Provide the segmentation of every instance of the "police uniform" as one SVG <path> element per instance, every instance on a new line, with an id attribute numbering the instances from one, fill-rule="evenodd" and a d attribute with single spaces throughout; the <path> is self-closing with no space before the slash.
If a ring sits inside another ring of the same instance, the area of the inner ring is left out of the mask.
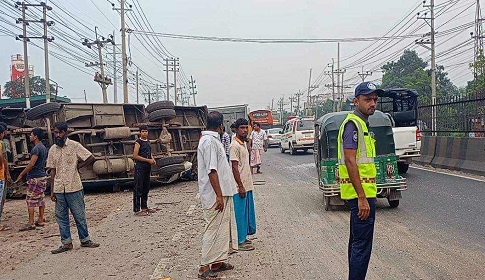
<path id="1" fill-rule="evenodd" d="M 368 122 L 358 110 L 348 114 L 340 128 L 338 138 L 339 183 L 340 187 L 341 198 L 347 202 L 351 209 L 350 224 L 350 234 L 348 250 L 349 268 L 349 279 L 353 280 L 358 279 L 365 279 L 366 274 L 371 254 L 372 247 L 375 217 L 377 188 L 376 183 L 376 168 L 374 162 L 376 156 L 375 145 L 375 141 L 372 134 L 368 130 Z M 357 194 L 350 180 L 344 156 L 344 149 L 352 149 L 356 150 L 356 161 L 362 186 L 370 207 L 369 217 L 365 220 L 361 220 L 358 216 L 358 203 Z M 355 91 L 355 96 L 368 94 L 378 91 L 373 83 L 365 82 L 359 85 Z"/>

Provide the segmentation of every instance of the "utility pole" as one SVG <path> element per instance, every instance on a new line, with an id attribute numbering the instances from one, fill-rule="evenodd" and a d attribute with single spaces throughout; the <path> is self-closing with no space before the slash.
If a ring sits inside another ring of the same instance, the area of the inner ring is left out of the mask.
<path id="1" fill-rule="evenodd" d="M 311 95 L 310 97 L 311 92 L 319 87 L 318 85 L 311 85 L 312 68 L 310 68 L 309 80 L 308 84 L 307 99 L 307 106 L 306 115 L 310 115 L 311 112 L 311 108 L 314 106 L 312 101 L 311 100 Z"/>
<path id="2" fill-rule="evenodd" d="M 174 81 L 174 93 L 175 99 L 174 104 L 177 105 L 178 98 L 177 93 L 177 73 L 178 69 L 177 67 L 179 64 L 179 58 L 173 58 L 173 63 Z"/>
<path id="3" fill-rule="evenodd" d="M 292 115 L 294 113 L 293 108 L 293 102 L 296 102 L 296 96 L 291 96 L 289 97 L 290 103 L 290 111 Z"/>
<path id="4" fill-rule="evenodd" d="M 166 100 L 170 100 L 169 87 L 170 89 L 169 78 L 169 59 L 167 58 L 166 57 L 165 62 L 166 70 L 165 68 L 166 76 Z"/>
<path id="5" fill-rule="evenodd" d="M 139 104 L 139 70 L 137 66 L 136 75 L 136 94 L 137 100 L 136 98 L 136 103 Z"/>
<path id="6" fill-rule="evenodd" d="M 301 114 L 300 103 L 300 98 L 303 94 L 304 93 L 299 90 L 297 94 L 295 94 L 297 98 L 297 109 L 296 111 L 298 116 L 299 115 Z"/>
<path id="7" fill-rule="evenodd" d="M 284 98 L 284 94 L 283 97 L 282 97 L 278 100 L 277 105 L 279 109 L 280 124 L 284 123 L 283 122 L 283 114 Z M 291 101 L 291 98 L 290 99 Z"/>
<path id="8" fill-rule="evenodd" d="M 87 103 L 87 99 L 86 90 L 83 90 L 84 94 L 85 103 Z"/>
<path id="9" fill-rule="evenodd" d="M 108 104 L 107 87 L 112 84 L 111 79 L 105 76 L 103 59 L 102 54 L 102 49 L 105 43 L 110 43 L 114 45 L 115 44 L 113 35 L 110 34 L 108 38 L 101 37 L 101 40 L 98 38 L 97 27 L 95 27 L 95 34 L 96 40 L 91 42 L 87 38 L 81 43 L 91 49 L 92 45 L 96 45 L 98 50 L 98 55 L 99 63 L 85 63 L 86 67 L 99 66 L 100 68 L 100 73 L 96 73 L 94 77 L 94 81 L 98 82 L 102 90 L 103 98 L 103 103 Z"/>
<path id="10" fill-rule="evenodd" d="M 112 44 L 113 50 L 113 54 L 112 52 L 113 58 L 113 84 L 114 104 L 118 103 L 117 84 L 117 69 L 116 48 L 116 44 Z M 115 38 L 115 31 L 113 31 L 113 38 Z M 138 105 L 138 101 L 137 99 L 137 103 Z"/>
<path id="11" fill-rule="evenodd" d="M 31 4 L 24 2 L 16 2 L 15 5 L 16 8 L 20 8 L 22 12 L 22 18 L 15 19 L 17 24 L 22 23 L 22 27 L 23 33 L 17 36 L 16 40 L 23 40 L 24 58 L 24 93 L 26 101 L 26 108 L 31 108 L 30 95 L 30 78 L 28 58 L 28 47 L 27 43 L 32 39 L 44 39 L 44 49 L 45 69 L 46 91 L 46 102 L 50 101 L 49 67 L 48 58 L 48 42 L 52 42 L 54 39 L 52 36 L 50 37 L 47 36 L 47 27 L 52 25 L 55 23 L 52 21 L 47 21 L 47 11 L 53 8 L 49 6 L 43 2 L 36 4 Z M 26 15 L 26 11 L 29 7 L 42 7 L 43 11 L 43 18 L 39 20 L 27 20 Z M 31 23 L 43 23 L 43 36 L 27 36 L 27 27 Z"/>
<path id="12" fill-rule="evenodd" d="M 483 55 L 483 39 L 484 37 L 482 33 L 482 21 L 484 20 L 481 15 L 480 1 L 476 0 L 476 4 L 475 25 L 475 32 L 470 32 L 471 36 L 474 40 L 474 64 L 473 62 L 474 87 L 476 91 L 477 78 L 481 76 L 485 73 L 485 67 L 482 65 L 477 65 L 477 58 Z"/>
<path id="13" fill-rule="evenodd" d="M 362 66 L 362 72 L 358 72 L 358 74 L 361 78 L 363 83 L 364 81 L 365 83 L 365 80 L 367 77 L 372 75 L 373 73 L 369 71 L 365 71 L 364 73 L 364 66 Z"/>
<path id="14" fill-rule="evenodd" d="M 193 102 L 195 107 L 196 105 L 196 99 L 195 97 L 197 93 L 195 90 L 196 88 L 195 82 L 196 82 L 191 75 L 190 87 L 193 98 Z"/>
<path id="15" fill-rule="evenodd" d="M 416 39 L 415 43 L 420 45 L 431 51 L 431 90 L 432 88 L 431 98 L 432 120 L 431 125 L 433 133 L 431 134 L 436 135 L 436 124 L 437 120 L 436 109 L 436 67 L 435 42 L 435 29 L 434 0 L 430 0 L 430 4 L 425 6 L 425 1 L 423 1 L 423 7 L 429 8 L 430 12 L 429 18 L 426 11 L 422 17 L 418 12 L 418 19 L 422 19 L 431 27 L 431 31 L 420 39 Z M 425 36 L 430 36 L 430 38 L 425 40 Z"/>
<path id="16" fill-rule="evenodd" d="M 337 100 L 340 93 L 339 91 L 340 87 L 340 43 L 338 43 L 337 47 Z M 337 110 L 335 111 L 338 111 L 338 107 Z"/>
<path id="17" fill-rule="evenodd" d="M 333 58 L 332 57 L 331 70 L 330 72 L 326 71 L 325 74 L 329 76 L 330 76 L 332 81 L 330 85 L 327 84 L 326 86 L 330 87 L 332 90 L 332 96 L 333 112 L 336 112 L 337 110 L 336 105 L 336 101 L 335 82 L 335 73 L 334 65 L 335 63 Z"/>
<path id="18" fill-rule="evenodd" d="M 122 49 L 122 63 L 123 67 L 122 71 L 123 75 L 123 94 L 124 102 L 126 105 L 129 101 L 128 96 L 128 83 L 127 64 L 126 41 L 126 37 L 125 16 L 125 12 L 127 11 L 131 11 L 132 5 L 129 5 L 129 9 L 126 9 L 125 6 L 126 1 L 124 0 L 120 0 L 120 8 L 115 8 L 115 4 L 113 2 L 112 4 L 113 10 L 120 11 L 121 23 L 121 27 Z"/>

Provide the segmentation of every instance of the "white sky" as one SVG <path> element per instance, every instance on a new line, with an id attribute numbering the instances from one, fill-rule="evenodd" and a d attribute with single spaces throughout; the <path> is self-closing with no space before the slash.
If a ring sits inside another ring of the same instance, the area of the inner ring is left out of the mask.
<path id="1" fill-rule="evenodd" d="M 138 0 L 155 32 L 209 36 L 258 38 L 326 38 L 381 37 L 422 1 L 349 0 L 303 1 L 270 0 L 220 1 L 213 0 L 203 1 L 180 0 L 176 1 Z M 169 51 L 180 58 L 180 63 L 187 76 L 193 75 L 197 83 L 197 105 L 220 106 L 247 103 L 251 109 L 259 109 L 270 105 L 273 98 L 277 100 L 284 94 L 286 101 L 290 95 L 301 89 L 306 90 L 308 83 L 309 69 L 313 68 L 313 82 L 322 82 L 316 79 L 331 60 L 337 57 L 337 43 L 303 44 L 263 44 L 195 41 L 159 38 Z M 112 10 L 110 2 L 102 0 L 54 0 L 49 2 L 54 11 L 62 15 L 61 9 L 68 11 L 77 19 L 92 29 L 91 32 L 71 19 L 73 27 L 93 38 L 95 25 L 99 26 L 100 34 L 107 35 L 120 27 L 119 14 Z M 73 98 L 73 102 L 84 102 L 83 90 L 87 91 L 88 102 L 102 102 L 101 90 L 90 76 L 63 63 L 51 56 L 50 61 L 51 65 L 50 76 L 63 87 L 59 94 Z M 438 33 L 474 20 L 475 7 L 472 0 L 435 1 L 439 8 L 447 4 L 450 10 L 436 19 L 436 26 L 445 25 L 438 29 Z M 459 85 L 464 85 L 471 75 L 466 62 L 471 60 L 473 53 L 472 43 L 456 52 L 437 59 L 437 63 L 447 66 L 452 81 Z M 366 70 L 377 67 L 386 61 L 386 56 L 396 59 L 398 55 L 390 56 L 415 39 L 389 41 L 381 47 L 382 53 L 370 56 L 353 67 L 348 68 L 344 78 L 352 77 L 364 66 Z M 165 76 L 161 64 L 154 59 L 132 35 L 130 47 L 133 61 L 157 80 L 164 82 Z M 10 56 L 18 53 L 23 54 L 22 42 L 10 37 L 0 36 L 1 53 L 0 58 L 0 80 L 2 87 L 9 78 Z M 342 68 L 354 62 L 368 50 L 372 49 L 372 43 L 366 42 L 341 43 L 341 57 L 355 56 L 342 62 Z M 475 29 L 471 27 L 449 36 L 437 38 L 437 54 L 470 38 L 469 33 Z M 43 51 L 29 45 L 30 64 L 34 65 L 36 75 L 44 75 Z M 429 52 L 421 46 L 413 46 L 424 60 L 429 58 Z M 84 68 L 85 61 L 71 59 L 72 63 L 85 70 L 94 73 L 95 69 Z M 417 20 L 414 12 L 407 26 L 419 26 L 423 21 Z M 136 102 L 136 93 L 133 86 L 130 90 L 130 102 Z M 327 93 L 324 81 L 314 93 Z M 429 27 L 424 27 L 414 33 L 421 34 L 429 31 Z M 359 78 L 355 78 L 345 84 L 353 87 Z M 109 101 L 113 100 L 113 87 L 109 87 Z M 118 88 L 118 99 L 122 100 L 121 83 Z M 383 74 L 375 73 L 370 79 L 378 79 Z M 82 47 L 80 38 L 71 42 Z M 6 13 L 15 17 L 20 15 L 7 10 Z M 120 43 L 120 35 L 117 31 L 116 40 Z M 4 5 L 13 1 L 0 0 Z M 111 74 L 112 68 L 108 68 L 106 73 Z M 39 29 L 34 23 L 30 28 Z M 4 14 L 0 13 L 4 17 L 14 22 Z M 1 28 L 7 24 L 0 22 Z M 142 75 L 142 79 L 151 79 Z M 57 24 L 58 30 L 63 29 Z"/>

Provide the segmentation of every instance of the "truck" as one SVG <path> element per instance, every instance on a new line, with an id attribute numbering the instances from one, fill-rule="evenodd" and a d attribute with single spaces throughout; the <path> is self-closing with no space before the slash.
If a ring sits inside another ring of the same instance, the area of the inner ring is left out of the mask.
<path id="1" fill-rule="evenodd" d="M 400 88 L 392 88 L 388 89 L 385 89 L 383 94 L 379 96 L 378 105 L 378 109 L 386 114 L 391 121 L 393 128 L 392 128 L 395 146 L 395 153 L 397 157 L 397 162 L 398 172 L 402 174 L 406 173 L 412 160 L 412 158 L 420 156 L 421 140 L 421 133 L 418 124 L 418 112 L 417 107 L 418 93 L 412 89 Z"/>
<path id="2" fill-rule="evenodd" d="M 247 119 L 249 113 L 248 108 L 248 104 L 243 104 L 241 105 L 232 105 L 228 106 L 216 107 L 209 108 L 209 111 L 217 111 L 223 114 L 224 121 L 224 125 L 227 133 L 231 134 L 230 126 L 239 118 L 243 118 Z"/>
<path id="3" fill-rule="evenodd" d="M 153 166 L 151 177 L 153 182 L 168 183 L 180 178 L 183 174 L 187 174 L 189 178 L 196 179 L 197 159 L 197 147 L 201 132 L 206 127 L 207 117 L 207 106 L 186 107 L 182 106 L 176 106 L 170 101 L 159 101 L 146 106 L 142 104 L 107 104 L 85 103 L 59 103 L 55 102 L 40 104 L 27 111 L 20 108 L 1 108 L 0 113 L 0 120 L 8 125 L 9 132 L 4 140 L 6 144 L 8 165 L 12 177 L 16 178 L 27 165 L 30 159 L 30 151 L 32 146 L 28 139 L 33 127 L 43 128 L 49 137 L 43 142 L 48 148 L 53 144 L 49 126 L 57 121 L 66 121 L 69 127 L 68 137 L 80 143 L 92 153 L 96 159 L 93 165 L 80 169 L 80 173 L 84 188 L 94 188 L 104 186 L 109 186 L 116 190 L 123 185 L 132 184 L 134 180 L 134 169 L 133 152 L 134 142 L 138 136 L 140 126 L 144 124 L 149 126 L 149 137 L 154 157 L 157 161 L 157 165 Z M 26 194 L 26 185 L 24 181 L 18 184 L 10 184 L 7 189 L 7 194 L 12 197 L 19 197 Z"/>

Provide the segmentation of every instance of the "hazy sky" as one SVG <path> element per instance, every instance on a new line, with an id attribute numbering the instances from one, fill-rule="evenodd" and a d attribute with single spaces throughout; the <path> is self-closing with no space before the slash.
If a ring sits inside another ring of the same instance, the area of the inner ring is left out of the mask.
<path id="1" fill-rule="evenodd" d="M 326 38 L 381 37 L 422 1 L 349 0 L 301 1 L 265 0 L 225 1 L 187 1 L 138 0 L 155 32 L 209 36 L 258 38 Z M 196 41 L 160 38 L 167 49 L 179 58 L 183 69 L 187 76 L 193 75 L 197 83 L 197 103 L 212 106 L 233 105 L 247 103 L 251 109 L 263 108 L 284 95 L 287 102 L 289 96 L 301 89 L 305 91 L 308 85 L 309 69 L 313 68 L 313 82 L 323 82 L 317 79 L 327 64 L 337 57 L 337 43 L 301 44 L 263 44 Z M 56 0 L 47 2 L 62 16 L 61 9 L 72 13 L 75 18 L 92 29 L 97 25 L 101 33 L 105 35 L 119 29 L 120 23 L 119 16 L 112 8 L 108 0 Z M 102 100 L 101 91 L 90 75 L 79 71 L 51 57 L 50 77 L 63 87 L 59 94 L 73 98 L 73 102 L 84 102 L 83 89 L 87 92 L 88 102 L 98 102 Z M 437 25 L 445 24 L 439 31 L 443 31 L 473 20 L 474 14 L 473 0 L 451 1 L 437 1 L 438 8 L 450 5 L 446 13 L 436 19 Z M 386 57 L 395 58 L 392 54 L 412 42 L 412 39 L 390 41 L 381 46 L 382 53 L 371 55 L 347 70 L 345 78 L 355 76 L 363 65 L 366 69 L 376 68 L 384 62 Z M 437 59 L 438 64 L 449 65 L 450 76 L 457 85 L 463 85 L 471 76 L 465 62 L 474 55 L 469 45 L 457 52 L 464 57 L 443 56 L 443 62 Z M 162 66 L 145 51 L 142 44 L 131 35 L 131 53 L 133 61 L 157 80 L 166 81 Z M 0 36 L 1 53 L 0 60 L 0 81 L 3 85 L 9 78 L 10 55 L 17 53 L 23 54 L 22 43 L 10 37 Z M 352 57 L 342 62 L 342 69 L 356 60 L 372 47 L 373 43 L 367 42 L 341 43 L 341 58 Z M 446 50 L 470 38 L 471 27 L 446 37 L 437 38 L 438 52 Z M 36 74 L 43 76 L 44 63 L 42 50 L 29 46 L 30 65 L 34 65 Z M 72 26 L 92 38 L 95 34 L 71 19 Z M 424 22 L 416 19 L 415 12 L 408 18 L 409 24 L 417 27 Z M 95 69 L 86 68 L 83 61 L 70 60 L 83 70 L 95 73 Z M 430 52 L 419 46 L 412 46 L 427 60 Z M 324 81 L 314 93 L 325 93 Z M 130 90 L 130 102 L 136 102 L 133 86 Z M 429 31 L 429 27 L 424 27 L 414 33 L 421 34 Z M 355 78 L 345 84 L 353 87 L 359 78 Z M 113 88 L 109 87 L 109 100 L 113 101 Z M 376 73 L 369 79 L 379 79 L 382 74 Z M 121 84 L 118 88 L 118 97 L 122 99 Z M 81 45 L 81 38 L 71 43 Z M 12 1 L 0 0 L 4 4 Z M 119 43 L 119 32 L 115 37 Z M 6 13 L 19 17 L 12 12 Z M 28 28 L 40 28 L 34 25 Z M 0 26 L 7 26 L 1 21 Z"/>

